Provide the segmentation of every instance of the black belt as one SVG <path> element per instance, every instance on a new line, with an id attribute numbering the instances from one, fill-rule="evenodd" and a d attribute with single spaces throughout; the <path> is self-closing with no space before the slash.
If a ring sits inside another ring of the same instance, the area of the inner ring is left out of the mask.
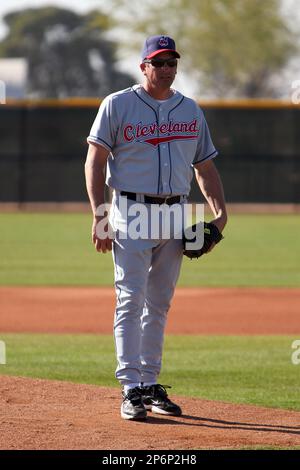
<path id="1" fill-rule="evenodd" d="M 170 196 L 162 197 L 156 197 L 152 196 L 144 195 L 144 201 L 145 203 L 154 204 L 165 204 L 170 205 L 178 203 L 182 200 L 180 195 L 176 196 L 168 197 Z M 127 196 L 128 199 L 132 200 L 137 201 L 137 194 L 135 193 L 125 191 L 121 191 L 121 196 Z"/>

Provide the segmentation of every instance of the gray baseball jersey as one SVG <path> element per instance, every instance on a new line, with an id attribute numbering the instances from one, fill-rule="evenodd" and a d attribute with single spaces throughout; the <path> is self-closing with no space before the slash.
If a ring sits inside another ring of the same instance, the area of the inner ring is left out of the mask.
<path id="1" fill-rule="evenodd" d="M 159 102 L 146 93 L 140 84 L 113 94 L 106 97 L 101 104 L 98 113 L 92 126 L 88 141 L 100 144 L 110 151 L 107 167 L 107 174 L 106 183 L 114 189 L 152 195 L 188 195 L 193 174 L 192 165 L 196 163 L 214 158 L 217 152 L 212 142 L 207 124 L 203 112 L 195 101 L 174 90 L 173 96 L 165 101 Z"/>
<path id="2" fill-rule="evenodd" d="M 128 201 L 128 210 L 122 211 L 121 202 L 124 197 L 119 191 L 124 191 L 152 195 L 181 195 L 185 201 L 190 191 L 190 185 L 193 173 L 193 164 L 214 158 L 217 152 L 211 140 L 208 128 L 202 111 L 196 102 L 175 91 L 172 97 L 164 101 L 158 101 L 150 97 L 140 85 L 109 95 L 102 102 L 87 141 L 100 144 L 110 152 L 108 159 L 106 183 L 114 189 L 110 221 L 116 232 L 116 237 L 113 244 L 113 255 L 115 271 L 115 284 L 117 299 L 114 327 L 114 332 L 118 364 L 116 372 L 117 379 L 124 385 L 140 383 L 155 383 L 161 368 L 164 329 L 168 311 L 180 270 L 182 259 L 182 241 L 172 236 L 167 240 L 154 237 L 147 239 L 120 238 L 122 227 L 127 226 L 131 220 L 128 215 L 135 201 Z M 148 228 L 151 217 L 151 204 L 145 204 L 147 212 L 145 219 Z M 167 211 L 168 206 L 162 204 L 162 211 Z M 160 223 L 164 226 L 164 215 Z"/>

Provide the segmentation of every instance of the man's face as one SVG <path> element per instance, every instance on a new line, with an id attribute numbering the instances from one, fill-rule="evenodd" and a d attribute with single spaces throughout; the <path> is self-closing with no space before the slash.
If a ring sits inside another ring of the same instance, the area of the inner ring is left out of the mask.
<path id="1" fill-rule="evenodd" d="M 162 67 L 156 67 L 150 63 L 142 63 L 140 67 L 150 86 L 156 88 L 169 88 L 172 84 L 175 78 L 177 70 L 177 66 L 170 66 L 165 63 Z M 172 53 L 168 52 L 163 52 L 158 54 L 152 59 L 155 65 L 155 61 L 169 60 L 170 58 L 173 62 L 176 59 Z"/>

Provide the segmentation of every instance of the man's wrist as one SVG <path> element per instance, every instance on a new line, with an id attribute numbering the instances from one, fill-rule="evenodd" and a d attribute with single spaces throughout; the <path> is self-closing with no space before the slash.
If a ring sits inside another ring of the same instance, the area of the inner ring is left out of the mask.
<path id="1" fill-rule="evenodd" d="M 98 202 L 97 205 L 93 204 L 92 207 L 92 211 L 94 219 L 95 218 L 103 218 L 102 212 L 103 214 L 103 208 L 100 206 L 103 206 L 105 203 L 104 199 L 102 202 Z M 101 209 L 101 210 L 98 209 L 102 208 Z"/>
<path id="2" fill-rule="evenodd" d="M 217 226 L 221 233 L 226 225 L 227 221 L 227 213 L 225 212 L 222 213 L 217 215 L 215 219 L 213 220 L 212 221 L 213 224 Z"/>

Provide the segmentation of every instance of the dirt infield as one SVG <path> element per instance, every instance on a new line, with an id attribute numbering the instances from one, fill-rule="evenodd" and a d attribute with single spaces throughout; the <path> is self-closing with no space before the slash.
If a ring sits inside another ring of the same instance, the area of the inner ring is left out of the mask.
<path id="1" fill-rule="evenodd" d="M 205 448 L 214 449 L 239 448 L 243 446 L 257 446 L 276 445 L 286 448 L 300 444 L 300 428 L 299 421 L 300 413 L 283 410 L 244 405 L 237 405 L 213 401 L 175 397 L 184 410 L 184 415 L 180 417 L 164 417 L 150 413 L 147 422 L 126 422 L 119 417 L 120 395 L 118 390 L 100 387 L 51 381 L 5 377 L 1 377 L 0 388 L 1 432 L 0 449 L 140 449 L 147 450 L 196 449 Z"/>
<path id="2" fill-rule="evenodd" d="M 120 390 L 62 382 L 0 376 L 0 449 L 141 449 L 145 450 L 198 449 L 221 449 L 257 446 L 279 446 L 285 448 L 300 445 L 300 412 L 172 396 L 182 406 L 184 415 L 180 417 L 163 417 L 149 413 L 147 422 L 126 422 L 119 417 Z M 300 334 L 299 312 L 300 289 L 177 289 L 169 315 L 167 333 L 202 334 Z M 114 294 L 112 289 L 84 288 L 23 288 L 1 287 L 0 292 L 0 332 L 111 333 L 114 307 Z"/>
<path id="3" fill-rule="evenodd" d="M 167 333 L 172 334 L 300 334 L 300 289 L 248 288 L 191 288 L 185 289 L 178 287 L 168 316 Z M 112 328 L 115 298 L 113 289 L 77 287 L 33 287 L 0 287 L 0 332 L 40 332 L 63 333 L 112 333 Z"/>

